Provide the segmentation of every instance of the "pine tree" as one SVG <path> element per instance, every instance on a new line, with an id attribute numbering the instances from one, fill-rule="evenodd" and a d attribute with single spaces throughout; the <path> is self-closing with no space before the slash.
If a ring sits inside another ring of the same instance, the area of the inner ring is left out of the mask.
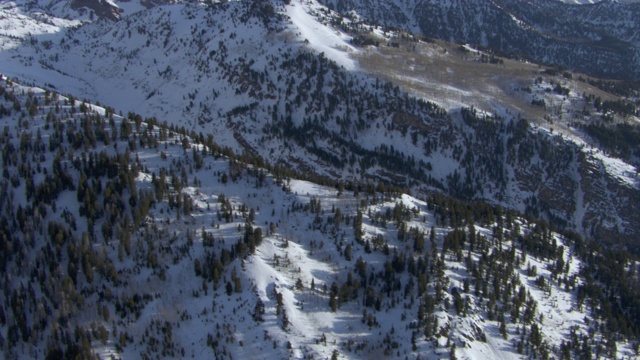
<path id="1" fill-rule="evenodd" d="M 332 355 L 331 360 L 338 360 L 339 354 L 338 350 L 336 349 L 334 349 L 332 353 Z"/>
<path id="2" fill-rule="evenodd" d="M 355 240 L 359 242 L 362 242 L 363 238 L 363 232 L 362 228 L 363 220 L 363 215 L 362 211 L 358 210 L 355 218 L 353 224 Z"/>
<path id="3" fill-rule="evenodd" d="M 336 312 L 338 304 L 337 305 L 336 295 L 333 293 L 331 293 L 330 298 L 329 305 L 330 307 L 332 312 Z"/>

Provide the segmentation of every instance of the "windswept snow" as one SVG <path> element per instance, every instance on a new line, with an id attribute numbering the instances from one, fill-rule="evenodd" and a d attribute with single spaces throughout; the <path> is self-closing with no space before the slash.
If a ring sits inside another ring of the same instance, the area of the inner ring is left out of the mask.
<path id="1" fill-rule="evenodd" d="M 291 5 L 286 7 L 287 14 L 291 19 L 295 28 L 299 31 L 300 37 L 303 41 L 308 41 L 311 48 L 324 53 L 326 57 L 334 61 L 348 70 L 353 70 L 357 68 L 357 62 L 350 57 L 350 53 L 358 51 L 348 43 L 350 37 L 330 27 L 319 22 L 317 18 L 310 13 L 318 10 L 318 5 L 314 3 L 300 2 L 295 2 Z"/>

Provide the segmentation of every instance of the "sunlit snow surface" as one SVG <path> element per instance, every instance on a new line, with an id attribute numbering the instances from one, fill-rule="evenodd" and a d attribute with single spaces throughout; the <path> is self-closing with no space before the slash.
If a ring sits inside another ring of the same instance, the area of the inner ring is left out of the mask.
<path id="1" fill-rule="evenodd" d="M 291 5 L 286 7 L 287 15 L 291 18 L 293 25 L 299 32 L 301 38 L 308 41 L 310 46 L 319 52 L 324 52 L 325 56 L 334 61 L 348 70 L 353 70 L 357 68 L 357 63 L 350 57 L 349 52 L 358 51 L 347 42 L 350 37 L 320 23 L 315 16 L 310 15 L 310 11 L 316 10 L 320 7 L 314 3 L 301 2 L 293 1 Z"/>
<path id="2" fill-rule="evenodd" d="M 14 2 L 0 2 L 0 51 L 16 48 L 21 44 L 22 40 L 30 36 L 34 36 L 59 33 L 64 28 L 76 26 L 82 23 L 80 20 L 69 20 L 50 16 L 36 9 L 30 11 L 30 13 L 26 13 L 18 3 Z"/>
<path id="3" fill-rule="evenodd" d="M 349 194 L 338 195 L 336 190 L 303 181 L 291 180 L 288 193 L 271 182 L 265 188 L 255 188 L 251 179 L 245 177 L 237 183 L 221 184 L 214 173 L 228 171 L 228 161 L 207 159 L 207 167 L 195 174 L 205 185 L 198 188 L 188 186 L 185 190 L 194 200 L 200 211 L 191 218 L 180 221 L 173 219 L 168 228 L 181 234 L 191 226 L 200 237 L 202 231 L 214 232 L 216 236 L 236 234 L 239 222 L 214 227 L 215 211 L 204 211 L 209 204 L 216 204 L 218 195 L 223 193 L 231 198 L 235 207 L 242 203 L 257 209 L 256 225 L 262 226 L 268 222 L 276 222 L 280 225 L 275 233 L 265 237 L 262 246 L 242 264 L 238 261 L 229 267 L 239 272 L 247 291 L 227 297 L 220 289 L 208 291 L 217 295 L 212 305 L 212 295 L 197 297 L 190 295 L 202 285 L 201 279 L 194 277 L 192 264 L 186 261 L 176 265 L 169 264 L 168 281 L 172 286 L 149 280 L 146 274 L 131 278 L 131 286 L 158 292 L 159 298 L 148 305 L 140 322 L 132 325 L 130 332 L 141 331 L 149 319 L 173 319 L 180 311 L 188 310 L 192 318 L 185 320 L 174 336 L 187 348 L 186 357 L 209 357 L 206 336 L 219 321 L 234 325 L 234 338 L 245 343 L 234 348 L 239 358 L 281 358 L 286 354 L 293 358 L 302 358 L 301 347 L 311 348 L 310 353 L 324 359 L 331 355 L 332 345 L 359 337 L 381 342 L 383 334 L 399 322 L 401 306 L 377 314 L 382 327 L 372 331 L 360 323 L 362 308 L 357 301 L 346 303 L 335 313 L 330 311 L 324 294 L 310 290 L 308 285 L 313 278 L 317 287 L 334 281 L 343 282 L 354 264 L 344 261 L 326 234 L 311 229 L 312 218 L 302 213 L 287 213 L 294 203 L 307 204 L 313 197 L 320 200 L 327 215 L 334 204 L 353 218 L 360 200 Z M 348 43 L 348 37 L 322 24 L 308 12 L 316 5 L 294 1 L 285 9 L 292 21 L 291 29 L 298 32 L 298 41 L 309 40 L 309 46 L 348 69 L 357 69 L 357 63 L 348 56 L 354 50 Z M 557 347 L 572 324 L 584 329 L 585 310 L 579 311 L 573 308 L 574 294 L 554 285 L 552 295 L 548 296 L 535 288 L 521 270 L 518 276 L 539 303 L 539 314 L 544 316 L 546 340 Z M 509 341 L 501 338 L 495 321 L 487 321 L 481 312 L 449 321 L 454 313 L 441 309 L 436 312 L 441 324 L 451 324 L 453 338 L 466 334 L 472 325 L 481 325 L 488 335 L 488 342 L 470 341 L 468 347 L 458 349 L 459 358 L 483 359 L 487 358 L 504 359 L 519 358 Z M 35 22 L 18 13 L 14 13 L 12 26 L 2 28 L 17 38 L 38 34 L 52 34 L 75 23 Z M 408 224 L 426 230 L 435 223 L 434 216 L 423 201 L 406 195 L 369 207 L 373 213 L 393 206 L 396 201 L 419 209 L 419 214 Z M 154 149 L 142 149 L 137 153 L 144 165 L 154 171 L 174 160 L 187 161 L 192 154 L 174 146 L 166 151 L 169 160 L 163 160 Z M 593 157 L 602 161 L 606 169 L 623 180 L 636 184 L 633 167 L 594 150 Z M 288 332 L 280 330 L 274 308 L 273 289 L 282 294 L 291 326 Z M 469 276 L 462 263 L 447 259 L 445 271 L 451 282 L 446 285 L 459 287 L 462 276 Z M 364 228 L 367 238 L 379 233 L 390 234 L 391 246 L 402 251 L 410 251 L 407 244 L 393 241 L 393 230 L 385 230 L 373 224 L 366 214 Z M 263 300 L 268 309 L 265 324 L 257 325 L 249 317 L 255 300 L 254 295 Z M 424 356 L 445 357 L 447 352 L 436 352 L 428 341 L 422 339 L 417 345 Z M 361 249 L 355 249 L 356 256 L 364 256 L 368 263 L 377 266 L 387 260 L 382 254 L 367 254 Z M 275 255 L 292 259 L 294 265 L 289 268 L 272 264 Z M 566 250 L 566 260 L 571 266 L 571 275 L 579 270 L 581 263 L 576 259 L 570 259 Z M 531 263 L 540 269 L 540 275 L 549 276 L 545 263 L 529 258 Z M 148 172 L 137 179 L 139 188 L 151 187 Z M 113 343 L 96 349 L 105 358 L 114 352 Z M 395 326 L 399 338 L 410 339 L 410 332 L 403 326 Z M 20 41 L 2 37 L 2 49 L 14 47 Z M 133 346 L 128 346 L 122 355 L 126 358 L 134 358 L 139 354 Z M 279 343 L 278 349 L 273 348 L 263 337 L 266 332 Z M 304 281 L 304 291 L 292 290 L 298 277 Z M 477 231 L 488 238 L 492 236 L 491 229 L 477 227 Z M 198 244 L 189 256 L 201 257 L 203 248 Z M 319 345 L 316 341 L 323 333 L 331 346 Z M 451 229 L 446 227 L 437 227 L 439 240 Z M 157 212 L 155 222 L 162 227 L 166 216 Z M 285 341 L 291 341 L 293 349 L 290 355 L 283 350 Z M 325 248 L 313 250 L 311 241 L 325 243 Z M 509 334 L 512 339 L 516 337 L 514 325 L 509 325 Z M 24 28 L 16 25 L 15 18 L 24 21 Z M 344 357 L 364 357 L 343 352 Z M 109 69 L 106 65 L 102 67 L 91 64 L 99 70 Z M 282 244 L 284 239 L 290 240 L 286 249 Z M 111 83 L 111 88 L 118 88 L 116 83 Z M 123 96 L 134 95 L 123 91 Z M 0 23 L 6 26 L 6 17 Z M 369 359 L 377 354 L 369 353 Z M 95 108 L 101 114 L 103 109 Z"/>

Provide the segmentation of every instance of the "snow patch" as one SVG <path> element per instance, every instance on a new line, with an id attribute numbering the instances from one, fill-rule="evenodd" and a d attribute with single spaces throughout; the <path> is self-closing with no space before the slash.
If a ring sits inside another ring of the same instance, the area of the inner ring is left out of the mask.
<path id="1" fill-rule="evenodd" d="M 348 70 L 353 70 L 357 69 L 357 62 L 350 57 L 350 53 L 359 51 L 348 43 L 350 37 L 338 31 L 319 22 L 315 17 L 310 14 L 313 10 L 317 10 L 318 6 L 311 5 L 304 3 L 296 3 L 286 7 L 287 14 L 291 19 L 295 27 L 300 33 L 299 37 L 304 41 L 308 41 L 310 47 L 320 53 L 324 53 L 326 57 L 334 61 Z"/>

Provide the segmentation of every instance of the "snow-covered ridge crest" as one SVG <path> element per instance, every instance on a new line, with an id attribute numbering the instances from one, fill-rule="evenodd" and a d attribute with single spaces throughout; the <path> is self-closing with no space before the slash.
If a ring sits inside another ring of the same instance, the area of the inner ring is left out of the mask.
<path id="1" fill-rule="evenodd" d="M 20 46 L 22 41 L 29 37 L 33 37 L 48 34 L 53 34 L 60 33 L 63 29 L 83 24 L 81 19 L 66 19 L 52 15 L 39 8 L 30 8 L 19 2 L 2 2 L 0 5 L 0 49 L 5 50 Z"/>

